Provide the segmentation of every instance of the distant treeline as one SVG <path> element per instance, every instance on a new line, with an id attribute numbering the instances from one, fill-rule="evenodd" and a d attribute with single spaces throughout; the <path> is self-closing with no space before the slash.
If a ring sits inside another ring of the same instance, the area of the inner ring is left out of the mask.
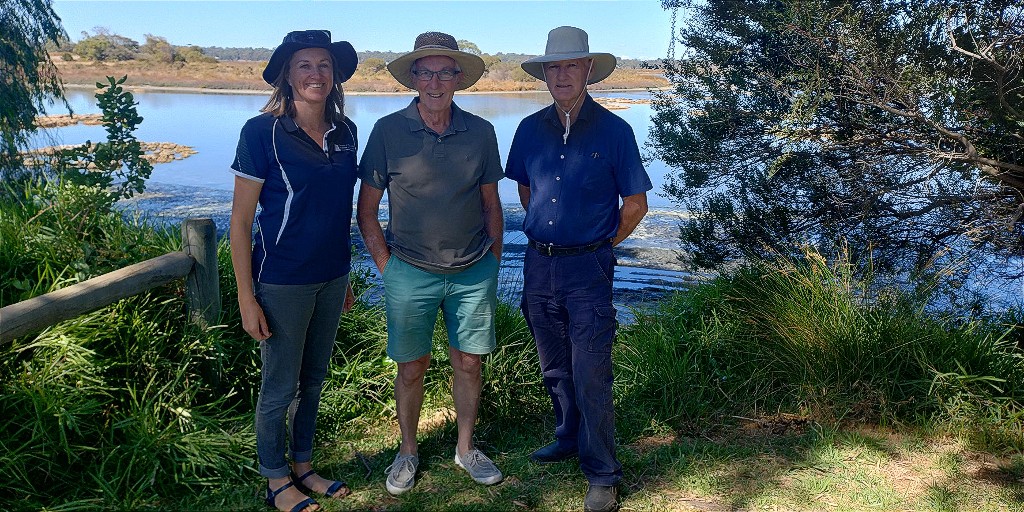
<path id="1" fill-rule="evenodd" d="M 203 53 L 219 60 L 232 61 L 268 61 L 274 50 L 265 48 L 241 47 L 227 47 L 211 46 L 209 47 L 200 47 Z M 629 69 L 660 69 L 662 60 L 623 59 L 619 58 L 617 67 Z M 356 51 L 360 63 L 370 59 L 380 59 L 385 62 L 389 62 L 400 56 L 403 52 L 385 51 Z M 481 53 L 480 55 L 485 57 L 489 56 L 503 62 L 518 64 L 535 56 L 536 55 L 500 52 L 492 55 Z"/>
<path id="2" fill-rule="evenodd" d="M 104 27 L 93 28 L 93 33 L 82 32 L 79 42 L 64 40 L 57 44 L 49 44 L 48 48 L 54 55 L 61 54 L 65 60 L 74 59 L 73 55 L 89 60 L 104 61 L 147 60 L 170 63 L 177 62 L 254 61 L 268 61 L 273 51 L 267 48 L 207 46 L 203 47 L 191 45 L 183 46 L 173 45 L 164 37 L 146 34 L 143 44 L 115 33 Z M 487 64 L 489 70 L 494 63 L 519 64 L 535 55 L 501 52 L 491 55 L 480 51 L 476 44 L 462 39 L 459 43 L 462 49 L 481 56 Z M 619 59 L 617 67 L 629 69 L 657 69 L 661 67 L 661 60 Z M 360 64 L 372 58 L 388 63 L 403 53 L 393 51 L 361 51 L 357 53 Z"/>

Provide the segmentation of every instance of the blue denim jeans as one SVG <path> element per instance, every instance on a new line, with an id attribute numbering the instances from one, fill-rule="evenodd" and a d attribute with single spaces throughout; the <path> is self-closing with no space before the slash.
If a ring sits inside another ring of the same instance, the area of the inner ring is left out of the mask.
<path id="1" fill-rule="evenodd" d="M 336 338 L 348 282 L 347 275 L 327 282 L 308 285 L 278 285 L 255 283 L 255 292 L 268 323 L 271 337 L 261 342 L 262 378 L 255 419 L 257 450 L 260 475 L 269 478 L 283 478 L 291 471 L 286 458 L 287 444 L 290 440 L 292 462 L 307 462 L 311 460 L 314 432 L 323 382 L 326 376 Z"/>
<path id="2" fill-rule="evenodd" d="M 562 449 L 578 448 L 581 469 L 591 485 L 616 486 L 622 477 L 621 465 L 616 457 L 613 401 L 611 351 L 616 329 L 615 309 L 612 303 L 612 282 L 616 260 L 609 243 L 592 252 L 568 256 L 544 256 L 531 247 L 527 249 L 524 265 L 524 290 L 521 308 L 537 346 L 545 387 L 552 400 L 555 416 L 555 438 Z"/>

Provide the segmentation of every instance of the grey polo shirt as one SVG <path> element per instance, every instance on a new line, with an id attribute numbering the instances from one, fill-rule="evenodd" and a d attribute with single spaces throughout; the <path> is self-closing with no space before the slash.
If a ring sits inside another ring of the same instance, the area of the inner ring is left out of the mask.
<path id="1" fill-rule="evenodd" d="M 360 162 L 359 173 L 363 183 L 388 192 L 389 222 L 385 231 L 385 240 L 393 255 L 421 269 L 438 273 L 453 273 L 463 270 L 483 257 L 495 240 L 486 234 L 480 185 L 496 183 L 503 177 L 495 132 L 491 123 L 452 104 L 452 118 L 447 131 L 439 135 L 425 126 L 417 109 L 418 98 L 414 98 L 407 108 L 379 119 L 373 127 Z"/>

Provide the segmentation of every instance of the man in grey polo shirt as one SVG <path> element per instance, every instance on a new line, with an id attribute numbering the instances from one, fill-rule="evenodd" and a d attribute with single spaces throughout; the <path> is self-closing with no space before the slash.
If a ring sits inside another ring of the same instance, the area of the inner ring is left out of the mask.
<path id="1" fill-rule="evenodd" d="M 481 357 L 495 348 L 494 318 L 498 268 L 502 251 L 503 217 L 496 183 L 503 177 L 494 128 L 488 121 L 460 109 L 453 101 L 454 92 L 471 86 L 483 74 L 484 64 L 480 57 L 460 51 L 453 36 L 430 31 L 415 38 L 414 50 L 392 61 L 387 68 L 397 81 L 419 93 L 406 108 L 380 119 L 371 131 L 360 165 L 361 186 L 357 206 L 357 221 L 365 244 L 384 280 L 389 356 L 399 364 L 394 391 L 402 444 L 387 472 L 386 488 L 394 496 L 413 488 L 418 461 L 417 428 L 424 392 L 424 376 L 430 363 L 433 332 L 438 311 L 442 311 L 449 338 L 449 353 L 454 372 L 453 394 L 459 431 L 454 460 L 477 482 L 488 485 L 500 482 L 503 476 L 491 460 L 473 446 L 473 429 L 476 421 L 481 387 Z M 388 193 L 389 223 L 384 231 L 378 221 L 378 211 L 385 189 Z"/>

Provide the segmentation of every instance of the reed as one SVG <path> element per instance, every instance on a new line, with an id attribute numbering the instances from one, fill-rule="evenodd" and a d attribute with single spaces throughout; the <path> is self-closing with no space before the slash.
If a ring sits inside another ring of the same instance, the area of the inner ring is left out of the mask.
<path id="1" fill-rule="evenodd" d="M 711 462 L 743 456 L 743 448 L 693 441 L 735 423 L 735 417 L 758 418 L 786 413 L 831 430 L 850 424 L 915 425 L 957 433 L 984 450 L 1024 449 L 1022 402 L 1024 383 L 1020 310 L 982 319 L 941 314 L 914 296 L 860 281 L 847 261 L 830 262 L 810 254 L 805 260 L 750 263 L 635 314 L 636 322 L 621 327 L 613 352 L 618 433 L 627 474 L 644 475 L 656 466 L 666 477 L 689 467 L 689 456 Z M 181 286 L 169 284 L 0 347 L 0 477 L 5 483 L 0 510 L 52 510 L 257 508 L 260 480 L 254 469 L 252 414 L 258 389 L 259 347 L 240 328 L 227 244 L 218 248 L 224 310 L 219 325 L 202 331 L 186 323 Z M 449 461 L 455 421 L 443 415 L 440 424 L 423 432 L 422 449 L 429 454 L 423 485 L 402 500 L 401 507 L 439 509 L 493 505 L 500 509 L 578 507 L 583 488 L 564 483 L 579 476 L 571 464 L 541 470 L 526 461 L 530 451 L 551 439 L 550 404 L 543 389 L 532 340 L 516 306 L 502 302 L 496 317 L 498 349 L 486 358 L 478 441 L 514 479 L 498 488 L 477 488 Z M 85 211 L 77 206 L 88 191 L 37 178 L 6 180 L 0 190 L 0 302 L 20 300 L 178 248 L 178 232 L 141 223 L 114 212 Z M 347 477 L 357 491 L 345 507 L 361 509 L 392 507 L 378 487 L 397 444 L 392 387 L 396 367 L 385 355 L 385 321 L 381 306 L 361 301 L 343 318 L 323 400 L 318 442 L 319 466 Z M 450 408 L 450 378 L 445 331 L 436 332 L 425 417 Z M 653 449 L 636 448 L 653 438 L 688 439 Z M 352 277 L 358 292 L 367 290 L 366 275 Z M 654 509 L 665 503 L 655 496 L 643 499 Z"/>
<path id="2" fill-rule="evenodd" d="M 637 312 L 637 322 L 624 330 L 616 355 L 618 375 L 617 386 L 622 403 L 639 412 L 654 411 L 653 418 L 667 423 L 677 430 L 689 431 L 709 425 L 708 418 L 789 413 L 824 424 L 937 422 L 978 438 L 990 447 L 1023 447 L 1021 405 L 1024 401 L 1024 355 L 1015 337 L 1020 337 L 1019 313 L 997 318 L 965 320 L 957 315 L 934 312 L 920 296 L 911 296 L 893 288 L 873 289 L 872 283 L 858 281 L 851 265 L 843 259 L 831 264 L 811 253 L 804 261 L 751 262 L 709 283 L 666 300 L 653 313 Z M 639 420 L 632 428 L 641 429 L 645 423 Z"/>

